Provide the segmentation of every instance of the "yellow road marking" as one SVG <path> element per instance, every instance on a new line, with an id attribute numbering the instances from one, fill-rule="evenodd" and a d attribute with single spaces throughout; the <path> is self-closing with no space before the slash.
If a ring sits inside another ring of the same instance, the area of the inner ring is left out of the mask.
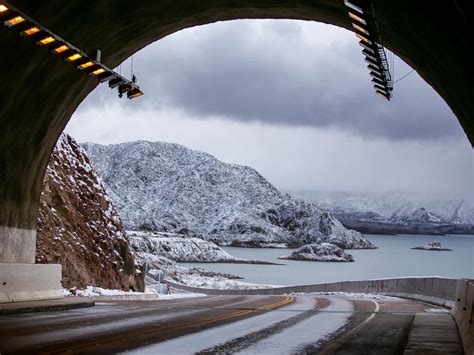
<path id="1" fill-rule="evenodd" d="M 248 310 L 242 310 L 228 314 L 215 317 L 203 320 L 200 320 L 188 323 L 176 325 L 172 325 L 154 330 L 152 334 L 150 331 L 150 337 L 155 333 L 166 332 L 176 330 L 180 330 L 197 326 L 200 326 L 225 320 L 238 317 L 252 313 L 255 313 L 261 311 L 265 311 L 288 304 L 294 301 L 294 296 L 287 296 L 284 300 L 271 304 L 260 307 L 256 309 Z M 67 345 L 50 351 L 42 352 L 45 353 L 57 353 L 69 351 L 84 351 L 89 348 L 95 348 L 94 344 L 82 344 L 82 346 L 75 346 L 71 348 Z M 105 338 L 107 340 L 102 345 L 117 340 L 124 340 L 124 335 L 118 335 Z"/>

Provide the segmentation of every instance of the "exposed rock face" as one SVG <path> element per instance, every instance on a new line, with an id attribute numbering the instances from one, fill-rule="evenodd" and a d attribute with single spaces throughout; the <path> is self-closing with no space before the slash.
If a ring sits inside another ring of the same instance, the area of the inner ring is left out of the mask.
<path id="1" fill-rule="evenodd" d="M 433 242 L 426 245 L 412 248 L 411 249 L 419 250 L 436 251 L 452 251 L 452 249 L 442 247 L 441 243 L 437 242 Z"/>
<path id="2" fill-rule="evenodd" d="M 352 255 L 345 253 L 343 249 L 333 244 L 327 243 L 320 244 L 311 244 L 305 245 L 297 249 L 290 254 L 285 256 L 279 257 L 279 259 L 304 260 L 309 261 L 339 262 L 350 262 L 354 261 Z"/>
<path id="3" fill-rule="evenodd" d="M 60 138 L 50 159 L 44 179 L 44 187 L 41 197 L 39 214 L 37 222 L 38 227 L 37 238 L 37 252 L 36 261 L 40 263 L 58 263 L 63 265 L 63 287 L 83 287 L 91 285 L 107 288 L 143 290 L 144 286 L 143 276 L 135 262 L 134 256 L 129 247 L 129 243 L 123 228 L 122 223 L 90 161 L 85 152 L 70 136 L 63 134 Z"/>
<path id="4" fill-rule="evenodd" d="M 358 232 L 346 229 L 330 212 L 327 211 L 322 213 L 319 220 L 319 226 L 322 236 L 319 240 L 325 242 L 334 244 L 345 249 L 373 249 L 377 247 L 365 238 Z"/>
<path id="5" fill-rule="evenodd" d="M 119 210 L 127 230 L 145 230 L 183 234 L 189 237 L 198 237 L 222 245 L 261 247 L 273 247 L 298 246 L 328 239 L 334 240 L 341 237 L 338 245 L 348 248 L 366 248 L 371 246 L 358 232 L 348 232 L 342 225 L 335 223 L 329 234 L 321 233 L 319 218 L 322 212 L 315 204 L 304 202 L 281 192 L 272 185 L 255 170 L 249 167 L 223 163 L 208 154 L 191 150 L 180 145 L 160 142 L 138 141 L 105 146 L 91 143 L 84 145 L 109 191 L 111 198 Z"/>

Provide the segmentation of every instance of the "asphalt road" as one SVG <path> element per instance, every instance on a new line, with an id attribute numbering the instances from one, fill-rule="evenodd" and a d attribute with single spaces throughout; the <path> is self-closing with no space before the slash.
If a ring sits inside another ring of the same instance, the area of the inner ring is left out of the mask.
<path id="1" fill-rule="evenodd" d="M 210 296 L 210 297 L 164 301 L 130 301 L 98 302 L 95 307 L 75 310 L 0 316 L 0 354 L 17 353 L 111 353 L 122 352 L 160 354 L 227 354 L 231 353 L 250 354 L 287 354 L 291 353 L 308 354 L 402 354 L 408 341 L 409 333 L 415 314 L 427 310 L 427 305 L 413 301 L 386 299 L 378 300 L 337 297 L 291 296 Z"/>

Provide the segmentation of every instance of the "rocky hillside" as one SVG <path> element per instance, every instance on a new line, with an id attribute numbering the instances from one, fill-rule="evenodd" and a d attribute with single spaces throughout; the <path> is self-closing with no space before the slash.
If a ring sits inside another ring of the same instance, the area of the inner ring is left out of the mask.
<path id="1" fill-rule="evenodd" d="M 322 216 L 322 211 L 314 204 L 295 199 L 277 189 L 252 168 L 238 165 L 226 164 L 205 153 L 194 151 L 179 145 L 171 143 L 139 141 L 113 145 L 83 144 L 93 161 L 124 221 L 126 228 L 132 230 L 145 230 L 183 234 L 189 237 L 197 237 L 223 245 L 246 246 L 299 246 L 310 243 L 339 240 L 342 247 L 355 248 L 373 248 L 373 245 L 356 232 L 349 232 L 330 215 Z"/>
<path id="2" fill-rule="evenodd" d="M 71 137 L 63 134 L 60 138 L 51 156 L 45 177 L 38 218 L 37 251 L 36 261 L 40 263 L 58 263 L 63 265 L 63 287 L 84 287 L 90 285 L 113 289 L 136 290 L 144 290 L 143 276 L 137 266 L 119 216 L 112 204 L 86 153 Z"/>

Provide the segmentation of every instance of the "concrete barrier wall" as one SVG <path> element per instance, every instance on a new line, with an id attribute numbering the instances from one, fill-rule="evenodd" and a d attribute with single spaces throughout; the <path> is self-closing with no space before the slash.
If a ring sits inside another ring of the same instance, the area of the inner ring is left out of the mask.
<path id="1" fill-rule="evenodd" d="M 474 327 L 473 323 L 474 313 L 474 280 L 460 279 L 457 283 L 455 304 L 451 311 L 451 313 L 455 320 L 463 342 L 465 354 L 474 354 Z"/>
<path id="2" fill-rule="evenodd" d="M 280 287 L 259 289 L 220 290 L 185 286 L 177 283 L 169 282 L 172 287 L 190 292 L 204 293 L 212 295 L 278 295 L 292 293 L 331 292 L 372 293 L 415 299 L 451 308 L 454 304 L 456 292 L 457 279 L 433 277 L 416 277 L 412 278 L 403 278 L 383 279 L 360 281 L 347 281 L 306 285 Z"/>
<path id="3" fill-rule="evenodd" d="M 0 303 L 27 301 L 49 299 L 64 298 L 61 283 L 61 265 L 51 264 L 0 264 Z"/>

